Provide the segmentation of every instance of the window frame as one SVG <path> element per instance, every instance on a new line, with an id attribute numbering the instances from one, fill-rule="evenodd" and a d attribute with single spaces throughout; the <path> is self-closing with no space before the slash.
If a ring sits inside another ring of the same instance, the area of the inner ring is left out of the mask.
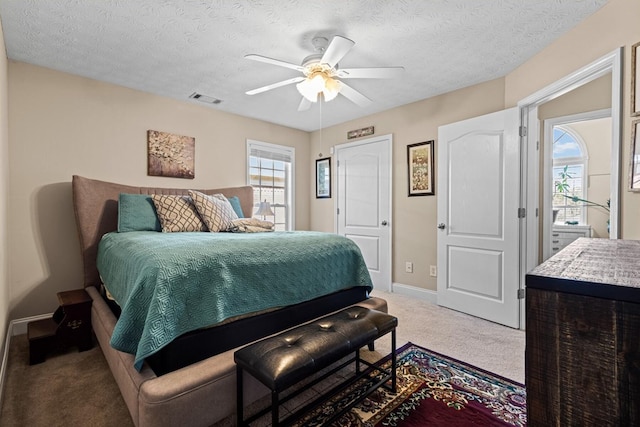
<path id="1" fill-rule="evenodd" d="M 295 230 L 295 148 L 293 147 L 276 144 L 256 140 L 246 139 L 246 183 L 251 186 L 251 155 L 252 149 L 256 149 L 263 151 L 290 157 L 290 165 L 288 173 L 285 174 L 285 197 L 288 206 L 285 206 L 285 230 L 290 231 Z M 254 217 L 256 209 L 259 207 L 260 200 L 254 200 L 251 215 L 248 217 Z"/>
<path id="2" fill-rule="evenodd" d="M 586 199 L 588 188 L 588 169 L 589 157 L 587 148 L 581 136 L 568 127 L 563 124 L 559 124 L 551 126 L 551 136 L 554 137 L 554 130 L 558 129 L 571 136 L 581 151 L 582 156 L 565 157 L 557 158 L 553 157 L 553 146 L 556 141 L 552 139 L 551 150 L 552 148 L 552 171 L 557 168 L 564 168 L 567 164 L 569 167 L 578 165 L 582 167 L 582 175 L 581 180 L 582 194 L 576 196 L 582 199 Z M 579 225 L 584 225 L 588 224 L 588 208 L 583 202 L 580 206 L 580 214 Z M 551 193 L 552 209 L 559 205 L 553 205 L 553 197 L 555 193 L 555 184 Z M 558 208 L 567 210 L 567 204 Z"/>

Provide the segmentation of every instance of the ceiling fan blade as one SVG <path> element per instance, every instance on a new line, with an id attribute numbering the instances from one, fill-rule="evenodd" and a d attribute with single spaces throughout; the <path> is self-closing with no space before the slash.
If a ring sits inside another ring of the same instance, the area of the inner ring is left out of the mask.
<path id="1" fill-rule="evenodd" d="M 244 56 L 246 57 L 244 58 L 256 61 L 284 67 L 287 68 L 293 69 L 298 71 L 303 72 L 305 68 L 300 65 L 295 64 L 275 59 L 255 54 L 249 54 Z"/>
<path id="2" fill-rule="evenodd" d="M 280 87 L 292 84 L 301 82 L 301 81 L 305 80 L 305 77 L 299 76 L 279 82 L 268 85 L 245 92 L 248 95 L 254 95 L 260 93 Z"/>
<path id="3" fill-rule="evenodd" d="M 356 43 L 351 40 L 341 36 L 334 36 L 323 55 L 319 62 L 328 64 L 330 67 L 334 67 L 349 51 Z"/>
<path id="4" fill-rule="evenodd" d="M 304 111 L 308 110 L 311 106 L 311 101 L 304 97 L 302 97 L 302 99 L 299 105 L 298 110 L 299 111 Z"/>
<path id="5" fill-rule="evenodd" d="M 372 102 L 371 100 L 359 92 L 354 89 L 343 82 L 341 82 L 341 88 L 339 93 L 346 97 L 348 99 L 356 104 L 361 107 L 365 107 L 371 104 Z"/>
<path id="6" fill-rule="evenodd" d="M 353 78 L 361 78 L 382 79 L 399 77 L 404 71 L 404 67 L 381 67 L 379 68 L 356 68 L 342 69 L 338 70 L 337 75 L 338 77 L 346 79 Z"/>

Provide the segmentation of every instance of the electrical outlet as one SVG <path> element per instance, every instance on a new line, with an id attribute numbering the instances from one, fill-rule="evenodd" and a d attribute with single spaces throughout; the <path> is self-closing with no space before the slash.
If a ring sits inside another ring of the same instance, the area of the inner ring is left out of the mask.
<path id="1" fill-rule="evenodd" d="M 437 276 L 437 270 L 435 265 L 430 265 L 430 276 L 435 277 Z"/>
<path id="2" fill-rule="evenodd" d="M 405 265 L 405 272 L 408 273 L 413 273 L 413 263 L 411 262 L 406 262 Z"/>

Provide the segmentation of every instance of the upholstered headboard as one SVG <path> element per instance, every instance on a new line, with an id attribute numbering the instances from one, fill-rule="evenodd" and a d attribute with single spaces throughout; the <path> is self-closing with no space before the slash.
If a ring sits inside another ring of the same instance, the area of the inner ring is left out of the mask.
<path id="1" fill-rule="evenodd" d="M 101 283 L 96 266 L 97 249 L 101 238 L 105 233 L 117 230 L 118 216 L 118 201 L 120 193 L 139 194 L 157 194 L 184 195 L 188 194 L 188 189 L 143 187 L 131 186 L 96 180 L 74 175 L 72 179 L 73 203 L 79 235 L 84 271 L 84 287 L 97 286 Z M 226 197 L 238 196 L 243 212 L 251 213 L 253 209 L 253 190 L 251 186 L 203 190 L 194 189 L 207 194 L 223 193 Z"/>

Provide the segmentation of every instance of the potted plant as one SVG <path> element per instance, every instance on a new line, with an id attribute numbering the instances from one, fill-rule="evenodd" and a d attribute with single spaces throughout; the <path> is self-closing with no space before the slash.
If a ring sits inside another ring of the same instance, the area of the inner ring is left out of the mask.
<path id="1" fill-rule="evenodd" d="M 596 206 L 604 209 L 608 212 L 610 212 L 610 199 L 607 200 L 606 205 L 601 204 L 580 198 L 576 196 L 567 194 L 571 189 L 567 179 L 573 178 L 568 171 L 568 164 L 563 169 L 559 174 L 560 179 L 554 182 L 554 185 L 556 193 L 561 193 L 565 197 L 571 200 L 576 203 L 580 202 L 585 204 L 587 206 Z M 557 210 L 554 209 L 554 215 L 553 217 L 554 223 L 557 216 Z M 607 225 L 609 225 L 609 220 L 607 220 Z"/>

